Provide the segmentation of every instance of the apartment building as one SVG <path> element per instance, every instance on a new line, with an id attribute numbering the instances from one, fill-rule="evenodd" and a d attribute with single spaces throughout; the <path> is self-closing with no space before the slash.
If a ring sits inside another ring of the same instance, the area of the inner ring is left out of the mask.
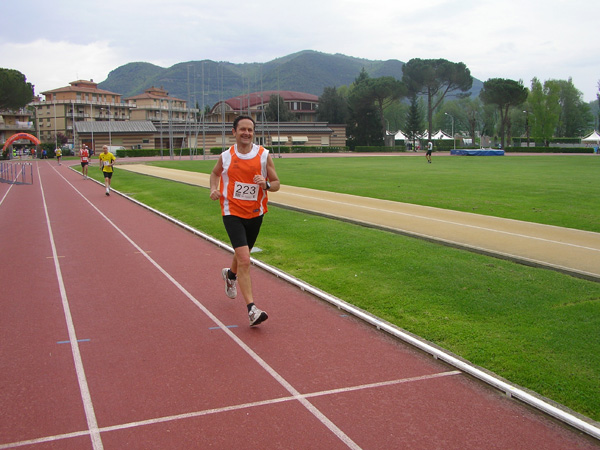
<path id="1" fill-rule="evenodd" d="M 77 135 L 75 124 L 83 121 L 98 122 L 122 122 L 131 120 L 130 112 L 131 107 L 123 103 L 120 94 L 97 88 L 97 84 L 91 80 L 78 80 L 70 83 L 65 87 L 43 92 L 44 100 L 31 102 L 35 112 L 36 132 L 42 142 L 54 141 L 57 135 L 66 137 L 68 146 L 78 148 L 81 144 Z"/>
<path id="2" fill-rule="evenodd" d="M 24 108 L 17 111 L 10 111 L 6 110 L 0 111 L 0 147 L 14 135 L 21 133 L 31 133 L 35 131 L 32 119 L 33 113 Z M 24 141 L 26 146 L 30 146 L 32 142 Z"/>

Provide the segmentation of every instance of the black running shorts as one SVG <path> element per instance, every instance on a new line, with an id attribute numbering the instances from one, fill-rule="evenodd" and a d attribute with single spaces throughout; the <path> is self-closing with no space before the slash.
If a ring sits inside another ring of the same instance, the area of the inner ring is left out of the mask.
<path id="1" fill-rule="evenodd" d="M 223 217 L 223 222 L 229 237 L 231 244 L 234 249 L 240 247 L 247 246 L 252 249 L 257 239 L 263 220 L 263 215 L 250 219 L 245 219 L 237 216 L 227 215 Z"/>

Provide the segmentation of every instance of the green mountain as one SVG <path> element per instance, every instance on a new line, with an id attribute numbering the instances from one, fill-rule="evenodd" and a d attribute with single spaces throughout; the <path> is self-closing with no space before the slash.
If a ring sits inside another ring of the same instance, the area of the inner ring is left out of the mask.
<path id="1" fill-rule="evenodd" d="M 178 63 L 168 68 L 163 68 L 146 62 L 135 62 L 121 66 L 110 72 L 108 78 L 99 84 L 100 88 L 119 93 L 126 97 L 136 95 L 153 86 L 166 89 L 170 96 L 186 100 L 192 105 L 213 105 L 221 99 L 226 99 L 250 92 L 273 90 L 288 90 L 308 93 L 320 96 L 325 87 L 350 85 L 364 68 L 371 77 L 392 76 L 401 80 L 403 62 L 394 59 L 385 61 L 370 60 L 346 56 L 341 54 L 329 54 L 307 50 L 286 56 L 264 63 L 251 63 L 237 64 L 207 60 Z M 482 85 L 481 81 L 474 79 L 472 95 L 478 95 Z"/>

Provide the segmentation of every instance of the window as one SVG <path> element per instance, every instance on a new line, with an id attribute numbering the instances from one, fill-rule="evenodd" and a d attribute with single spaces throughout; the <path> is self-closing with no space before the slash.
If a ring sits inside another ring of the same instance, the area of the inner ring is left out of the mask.
<path id="1" fill-rule="evenodd" d="M 293 145 L 301 145 L 305 144 L 308 140 L 308 137 L 306 136 L 292 136 L 292 141 Z"/>

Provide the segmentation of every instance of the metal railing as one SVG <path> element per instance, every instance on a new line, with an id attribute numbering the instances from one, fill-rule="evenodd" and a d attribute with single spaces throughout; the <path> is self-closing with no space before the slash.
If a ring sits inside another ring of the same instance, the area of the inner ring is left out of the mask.
<path id="1" fill-rule="evenodd" d="M 33 167 L 32 163 L 24 162 L 0 162 L 0 182 L 4 182 L 12 184 L 33 184 Z"/>

